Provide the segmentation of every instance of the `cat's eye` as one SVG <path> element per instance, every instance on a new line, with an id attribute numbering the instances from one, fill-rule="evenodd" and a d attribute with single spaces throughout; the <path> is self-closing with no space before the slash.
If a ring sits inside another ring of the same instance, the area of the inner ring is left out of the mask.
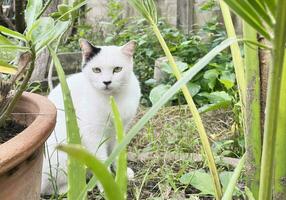
<path id="1" fill-rule="evenodd" d="M 117 73 L 121 71 L 122 71 L 122 67 L 116 67 L 113 69 L 113 73 Z"/>
<path id="2" fill-rule="evenodd" d="M 101 71 L 101 69 L 97 67 L 93 67 L 95 68 L 92 68 L 92 71 L 95 73 L 100 73 Z"/>

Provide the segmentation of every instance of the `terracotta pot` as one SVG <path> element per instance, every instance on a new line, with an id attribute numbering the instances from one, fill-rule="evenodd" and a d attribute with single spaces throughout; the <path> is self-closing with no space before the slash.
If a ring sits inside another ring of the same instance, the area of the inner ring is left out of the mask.
<path id="1" fill-rule="evenodd" d="M 26 129 L 13 138 L 3 144 L 0 145 L 0 200 L 40 200 L 41 177 L 42 171 L 43 149 L 44 143 L 47 139 L 53 130 L 56 122 L 56 109 L 52 103 L 46 98 L 36 94 L 24 93 L 13 112 L 13 117 L 19 122 L 28 126 Z"/>

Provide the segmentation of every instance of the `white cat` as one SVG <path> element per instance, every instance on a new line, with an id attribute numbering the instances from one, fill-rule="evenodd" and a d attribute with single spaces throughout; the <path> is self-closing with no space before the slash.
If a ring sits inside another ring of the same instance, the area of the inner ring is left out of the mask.
<path id="1" fill-rule="evenodd" d="M 82 72 L 71 76 L 67 80 L 71 93 L 78 120 L 83 145 L 100 159 L 105 161 L 115 146 L 115 132 L 112 123 L 110 101 L 110 96 L 114 97 L 119 109 L 124 125 L 125 130 L 135 115 L 138 107 L 141 94 L 138 80 L 133 72 L 133 55 L 135 48 L 135 43 L 132 41 L 123 46 L 104 46 L 96 47 L 90 44 L 87 40 L 81 39 L 80 44 L 82 50 L 83 60 L 83 68 Z M 48 140 L 46 146 L 48 153 L 45 157 L 43 166 L 42 185 L 41 194 L 52 194 L 56 191 L 63 193 L 67 191 L 66 165 L 67 155 L 54 149 L 59 143 L 66 143 L 66 132 L 64 108 L 61 88 L 59 85 L 51 91 L 49 98 L 56 106 L 58 110 L 57 123 L 55 130 Z"/>

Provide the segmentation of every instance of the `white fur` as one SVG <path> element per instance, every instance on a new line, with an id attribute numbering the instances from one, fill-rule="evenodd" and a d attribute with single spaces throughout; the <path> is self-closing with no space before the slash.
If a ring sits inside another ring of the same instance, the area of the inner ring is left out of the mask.
<path id="1" fill-rule="evenodd" d="M 115 144 L 115 132 L 112 125 L 110 101 L 110 96 L 114 97 L 119 109 L 125 128 L 125 130 L 136 113 L 139 103 L 140 95 L 140 90 L 139 83 L 133 72 L 133 62 L 132 57 L 123 51 L 125 47 L 109 46 L 100 47 L 101 51 L 87 63 L 82 72 L 71 76 L 67 80 L 71 93 L 78 120 L 83 145 L 100 159 L 105 160 L 111 152 Z M 64 108 L 62 97 L 62 92 L 60 86 L 58 86 L 50 92 L 49 98 L 56 106 L 58 110 L 57 123 L 55 130 L 48 140 L 46 145 L 49 155 L 46 155 L 44 160 L 42 182 L 42 194 L 53 194 L 55 191 L 50 179 L 50 172 L 52 172 L 53 179 L 57 182 L 57 190 L 62 193 L 67 191 L 66 166 L 67 157 L 64 153 L 55 151 L 55 147 L 61 143 L 66 143 L 66 132 Z M 113 73 L 113 69 L 117 66 L 122 67 L 122 71 L 118 73 Z M 106 90 L 103 81 L 112 81 L 108 90 Z M 101 73 L 94 73 L 91 69 L 98 66 L 101 70 Z M 106 142 L 102 143 L 106 138 L 110 138 Z"/>

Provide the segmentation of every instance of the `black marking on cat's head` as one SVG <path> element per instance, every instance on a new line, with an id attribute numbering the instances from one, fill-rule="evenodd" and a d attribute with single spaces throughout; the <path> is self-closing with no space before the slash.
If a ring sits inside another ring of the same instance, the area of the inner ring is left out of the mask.
<path id="1" fill-rule="evenodd" d="M 96 47 L 91 44 L 90 42 L 85 39 L 81 39 L 79 40 L 80 46 L 82 50 L 83 65 L 84 65 L 89 61 L 101 51 L 101 48 Z"/>

